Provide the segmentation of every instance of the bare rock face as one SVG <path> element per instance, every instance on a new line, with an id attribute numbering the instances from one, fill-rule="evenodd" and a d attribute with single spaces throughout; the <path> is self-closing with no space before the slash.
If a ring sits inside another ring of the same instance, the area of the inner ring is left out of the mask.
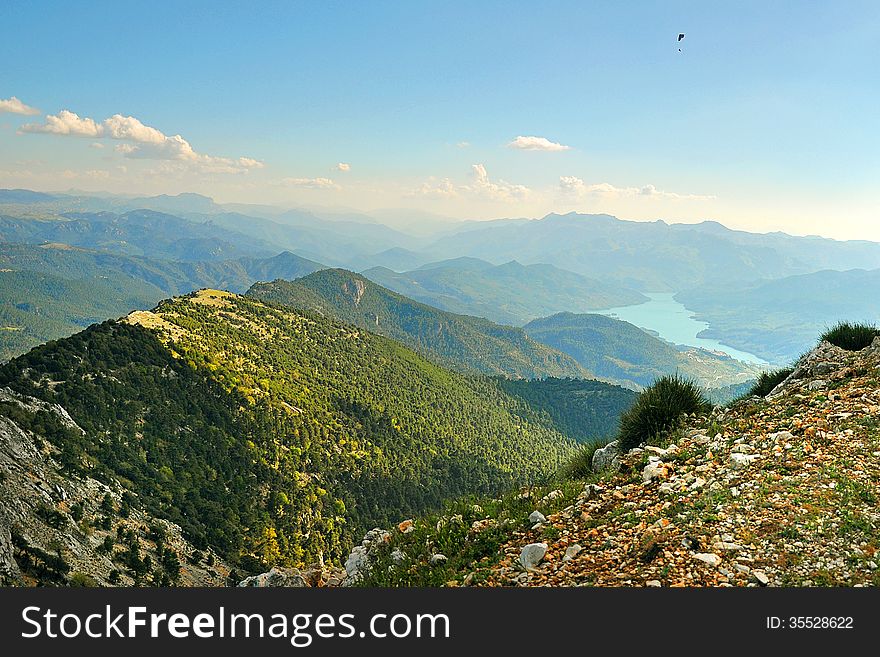
<path id="1" fill-rule="evenodd" d="M 8 586 L 18 584 L 22 582 L 22 575 L 18 565 L 14 557 L 14 549 L 11 534 L 7 527 L 0 527 L 0 586 Z"/>
<path id="2" fill-rule="evenodd" d="M 107 497 L 118 510 L 124 488 L 117 482 L 104 483 L 90 477 L 70 475 L 62 470 L 57 458 L 58 451 L 48 440 L 24 430 L 8 417 L 0 415 L 0 585 L 130 585 L 135 583 L 127 568 L 113 559 L 126 548 L 118 541 L 117 529 L 137 537 L 143 558 L 149 556 L 154 564 L 160 562 L 155 541 L 147 535 L 146 527 L 158 527 L 163 531 L 162 550 L 176 555 L 180 565 L 177 580 L 168 583 L 184 586 L 225 586 L 230 570 L 215 553 L 200 553 L 185 539 L 179 526 L 151 516 L 134 507 L 126 517 L 103 510 L 101 505 Z M 63 407 L 16 393 L 6 388 L 0 390 L 0 401 L 17 406 L 28 413 L 42 411 L 52 413 L 66 428 L 83 432 Z"/>

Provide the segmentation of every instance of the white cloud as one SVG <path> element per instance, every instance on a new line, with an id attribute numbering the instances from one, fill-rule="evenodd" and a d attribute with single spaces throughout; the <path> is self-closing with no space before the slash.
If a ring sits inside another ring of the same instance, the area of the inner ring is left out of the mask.
<path id="1" fill-rule="evenodd" d="M 103 149 L 105 148 L 104 144 L 103 144 L 99 142 L 94 142 L 89 145 L 89 147 L 95 149 Z"/>
<path id="2" fill-rule="evenodd" d="M 197 170 L 206 173 L 245 173 L 265 166 L 263 162 L 249 157 L 229 158 L 209 155 L 196 152 L 188 141 L 180 135 L 167 136 L 158 129 L 146 125 L 135 117 L 116 114 L 99 123 L 89 118 L 80 118 L 77 114 L 64 109 L 57 115 L 48 115 L 44 124 L 27 124 L 21 127 L 19 132 L 91 137 L 103 137 L 125 142 L 116 146 L 115 150 L 126 158 L 168 160 L 184 163 Z M 103 148 L 102 144 L 93 142 L 92 147 Z"/>
<path id="3" fill-rule="evenodd" d="M 281 180 L 282 185 L 301 187 L 312 189 L 339 189 L 339 186 L 331 179 L 323 177 L 309 178 L 303 178 L 289 177 Z"/>
<path id="4" fill-rule="evenodd" d="M 145 125 L 136 118 L 131 116 L 125 117 L 119 114 L 115 114 L 109 118 L 104 120 L 103 125 L 107 132 L 107 136 L 114 139 L 134 141 L 139 143 L 160 144 L 164 143 L 168 138 L 160 131 L 156 129 Z M 178 134 L 177 138 L 182 139 Z"/>
<path id="5" fill-rule="evenodd" d="M 606 182 L 591 184 L 586 184 L 582 179 L 572 176 L 562 176 L 559 180 L 559 188 L 564 195 L 580 197 L 590 195 L 607 198 L 644 197 L 673 200 L 711 200 L 717 198 L 713 195 L 683 194 L 658 190 L 654 185 L 650 184 L 640 187 L 618 187 Z"/>
<path id="6" fill-rule="evenodd" d="M 348 163 L 341 162 L 336 165 L 337 170 L 341 171 L 346 172 L 350 171 L 351 167 L 352 166 Z"/>
<path id="7" fill-rule="evenodd" d="M 502 180 L 492 181 L 489 177 L 486 169 L 483 164 L 474 164 L 472 167 L 472 175 L 474 179 L 474 188 L 480 196 L 493 200 L 520 200 L 526 198 L 530 193 L 530 189 L 522 185 L 508 183 Z"/>
<path id="8" fill-rule="evenodd" d="M 47 115 L 44 123 L 31 123 L 20 126 L 19 133 L 42 133 L 58 135 L 89 137 L 94 138 L 103 136 L 103 126 L 88 117 L 81 118 L 75 113 L 68 110 L 62 110 L 56 115 Z"/>
<path id="9" fill-rule="evenodd" d="M 533 136 L 517 136 L 514 140 L 508 143 L 508 147 L 522 150 L 555 151 L 561 151 L 570 150 L 571 147 L 557 142 L 553 142 L 543 137 Z"/>
<path id="10" fill-rule="evenodd" d="M 419 187 L 405 195 L 409 197 L 420 197 L 430 199 L 449 199 L 459 197 L 459 192 L 457 187 L 449 178 L 437 179 L 432 177 Z"/>
<path id="11" fill-rule="evenodd" d="M 449 199 L 459 197 L 465 197 L 495 201 L 520 201 L 530 196 L 532 192 L 527 186 L 509 183 L 503 180 L 492 180 L 483 164 L 479 163 L 471 165 L 471 176 L 472 182 L 468 184 L 456 184 L 448 178 L 439 179 L 431 178 L 420 186 L 405 195 L 435 199 Z"/>
<path id="12" fill-rule="evenodd" d="M 12 96 L 8 99 L 0 99 L 0 113 L 9 113 L 25 115 L 37 115 L 41 112 L 33 107 L 28 106 L 15 96 Z"/>
<path id="13" fill-rule="evenodd" d="M 457 149 L 458 148 L 463 149 L 470 147 L 471 145 L 469 142 L 465 141 L 461 141 L 456 144 Z"/>

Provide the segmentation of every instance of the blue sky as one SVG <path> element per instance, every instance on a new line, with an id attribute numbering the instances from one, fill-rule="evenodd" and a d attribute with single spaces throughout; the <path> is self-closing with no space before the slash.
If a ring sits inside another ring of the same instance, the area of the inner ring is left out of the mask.
<path id="1" fill-rule="evenodd" d="M 630 219 L 715 220 L 746 229 L 878 239 L 880 152 L 877 111 L 880 106 L 880 2 L 446 2 L 262 2 L 259 7 L 221 2 L 2 3 L 0 14 L 0 134 L 0 186 L 147 193 L 198 191 L 222 200 L 358 208 L 406 207 L 455 217 L 539 216 L 550 211 L 606 211 Z M 94 121 L 94 136 L 47 133 L 47 118 L 63 110 Z M 679 30 L 686 34 L 679 54 L 675 39 Z M 25 107 L 1 102 L 16 97 Z"/>

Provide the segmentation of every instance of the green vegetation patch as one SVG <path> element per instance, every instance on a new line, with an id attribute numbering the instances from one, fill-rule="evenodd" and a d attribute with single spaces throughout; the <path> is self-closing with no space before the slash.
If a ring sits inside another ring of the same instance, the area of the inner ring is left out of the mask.
<path id="1" fill-rule="evenodd" d="M 824 332 L 820 337 L 820 341 L 826 341 L 845 350 L 858 351 L 871 345 L 874 339 L 880 335 L 880 331 L 875 324 L 843 321 Z"/>

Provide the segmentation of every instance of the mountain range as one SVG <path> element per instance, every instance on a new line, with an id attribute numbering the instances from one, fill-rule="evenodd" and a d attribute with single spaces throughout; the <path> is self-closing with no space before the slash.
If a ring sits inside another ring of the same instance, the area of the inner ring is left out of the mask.
<path id="1" fill-rule="evenodd" d="M 242 293 L 255 281 L 297 277 L 319 269 L 321 265 L 287 252 L 264 258 L 244 256 L 232 260 L 201 262 L 161 260 L 72 247 L 58 242 L 39 245 L 0 243 L 0 361 L 19 354 L 45 341 L 67 336 L 93 323 L 124 315 L 132 310 L 150 308 L 163 298 L 205 287 L 218 287 Z"/>
<path id="2" fill-rule="evenodd" d="M 570 377 L 588 378 L 590 373 L 569 356 L 531 339 L 519 328 L 499 325 L 479 317 L 454 314 L 420 303 L 382 287 L 355 273 L 336 269 L 319 271 L 294 281 L 275 280 L 269 283 L 255 283 L 246 294 L 251 297 L 321 314 L 396 340 L 440 363 L 462 370 L 519 378 Z"/>
<path id="3" fill-rule="evenodd" d="M 588 278 L 547 264 L 536 264 L 525 266 L 514 260 L 498 266 L 476 258 L 462 257 L 449 260 L 426 264 L 415 270 L 398 273 L 385 268 L 372 268 L 363 272 L 364 276 L 382 285 L 409 297 L 445 310 L 484 317 L 500 323 L 521 325 L 533 319 L 564 310 L 583 311 L 611 308 L 645 302 L 647 298 L 634 290 L 616 284 Z"/>
<path id="4" fill-rule="evenodd" d="M 0 583 L 37 584 L 219 585 L 275 567 L 342 562 L 366 530 L 435 511 L 451 500 L 483 518 L 473 495 L 490 509 L 506 491 L 543 482 L 555 496 L 561 467 L 610 439 L 642 389 L 661 375 L 677 373 L 694 379 L 721 402 L 745 393 L 760 368 L 711 351 L 671 343 L 650 331 L 594 311 L 643 303 L 651 292 L 670 292 L 710 327 L 703 333 L 777 363 L 785 361 L 815 337 L 818 325 L 842 319 L 876 320 L 880 244 L 735 232 L 713 222 L 691 225 L 623 221 L 606 215 L 549 215 L 543 218 L 461 223 L 427 215 L 418 231 L 399 212 L 387 226 L 380 213 L 219 203 L 198 194 L 146 197 L 0 190 L 0 539 Z M 474 550 L 493 550 L 506 525 L 475 539 Z"/>

